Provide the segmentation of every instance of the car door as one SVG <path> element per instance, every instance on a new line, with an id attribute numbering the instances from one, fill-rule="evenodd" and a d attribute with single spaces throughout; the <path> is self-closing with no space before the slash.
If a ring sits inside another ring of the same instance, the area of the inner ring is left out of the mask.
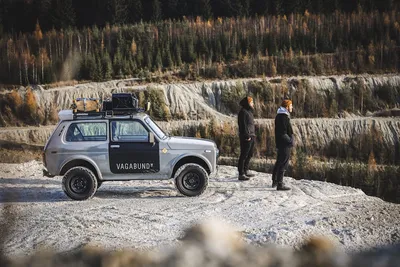
<path id="1" fill-rule="evenodd" d="M 153 175 L 159 172 L 160 168 L 159 144 L 157 140 L 150 142 L 149 134 L 149 130 L 142 121 L 133 119 L 126 120 L 120 119 L 122 120 L 110 120 L 110 131 L 109 154 L 110 169 L 113 174 L 130 174 L 130 175 L 143 177 L 143 174 L 149 174 L 145 176 Z"/>

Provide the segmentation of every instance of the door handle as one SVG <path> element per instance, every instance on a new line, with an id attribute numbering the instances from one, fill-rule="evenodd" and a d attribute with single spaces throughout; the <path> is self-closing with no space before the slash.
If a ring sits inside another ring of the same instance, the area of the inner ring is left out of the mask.
<path id="1" fill-rule="evenodd" d="M 114 148 L 120 148 L 120 145 L 112 145 L 109 147 Z"/>

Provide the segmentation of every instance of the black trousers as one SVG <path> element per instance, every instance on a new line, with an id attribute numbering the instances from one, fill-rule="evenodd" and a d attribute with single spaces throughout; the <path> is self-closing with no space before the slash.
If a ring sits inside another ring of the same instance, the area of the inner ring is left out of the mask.
<path id="1" fill-rule="evenodd" d="M 278 148 L 277 153 L 277 159 L 274 167 L 273 172 L 272 180 L 277 182 L 279 184 L 283 183 L 283 180 L 284 174 L 288 166 L 289 162 L 291 148 L 289 147 L 286 147 L 282 148 Z"/>
<path id="2" fill-rule="evenodd" d="M 238 163 L 238 167 L 239 175 L 241 175 L 245 173 L 249 168 L 249 164 L 250 160 L 253 155 L 255 141 L 254 143 L 254 136 L 250 141 L 246 141 L 244 138 L 240 137 L 240 155 Z"/>

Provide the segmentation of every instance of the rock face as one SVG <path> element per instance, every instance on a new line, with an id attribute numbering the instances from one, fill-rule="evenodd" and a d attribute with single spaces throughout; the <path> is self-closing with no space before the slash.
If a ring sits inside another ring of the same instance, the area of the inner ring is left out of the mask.
<path id="1" fill-rule="evenodd" d="M 24 143 L 34 145 L 40 145 L 44 146 L 44 145 L 56 126 L 52 125 L 53 126 L 33 127 L 12 127 L 0 128 L 0 140 L 18 143 Z"/>
<path id="2" fill-rule="evenodd" d="M 174 116 L 197 120 L 217 116 L 222 118 L 225 116 L 219 112 L 229 113 L 222 102 L 225 96 L 235 87 L 243 88 L 244 92 L 247 92 L 250 83 L 256 81 L 264 81 L 261 79 L 242 79 L 238 80 L 232 80 L 208 82 L 202 82 L 171 84 L 154 84 L 138 85 L 129 80 L 119 80 L 100 83 L 90 83 L 44 90 L 41 86 L 36 87 L 34 91 L 38 106 L 46 110 L 53 106 L 59 110 L 69 108 L 74 98 L 81 97 L 93 97 L 102 99 L 111 96 L 112 93 L 127 92 L 127 91 L 138 92 L 148 89 L 149 87 L 161 89 L 164 92 L 165 100 L 173 118 Z M 366 92 L 373 92 L 380 86 L 388 85 L 391 89 L 400 87 L 400 75 L 386 75 L 374 76 L 364 75 L 362 76 L 333 76 L 278 78 L 270 78 L 264 79 L 267 83 L 275 87 L 278 93 L 287 88 L 289 95 L 294 94 L 298 88 L 300 83 L 306 83 L 309 89 L 318 93 L 322 96 L 326 98 L 329 93 L 335 93 L 339 91 L 351 90 L 352 85 L 357 84 L 363 84 Z M 24 90 L 22 87 L 21 93 L 22 95 Z M 307 94 L 303 96 L 307 99 Z"/>
<path id="3" fill-rule="evenodd" d="M 45 90 L 40 87 L 34 88 L 34 93 L 39 107 L 46 110 L 56 107 L 58 110 L 67 109 L 76 97 L 87 97 L 106 98 L 117 92 L 139 92 L 152 88 L 157 88 L 163 92 L 164 99 L 173 119 L 181 119 L 178 121 L 160 122 L 161 127 L 169 132 L 175 129 L 189 128 L 201 124 L 208 124 L 210 118 L 216 118 L 217 125 L 227 122 L 236 127 L 236 114 L 230 114 L 223 101 L 234 88 L 242 88 L 243 92 L 247 92 L 251 83 L 262 79 L 242 79 L 236 80 L 171 84 L 153 84 L 139 85 L 131 80 L 112 81 L 101 83 L 90 83 Z M 336 119 L 323 119 L 319 118 L 301 119 L 292 119 L 295 135 L 296 145 L 310 151 L 324 151 L 339 144 L 340 146 L 349 145 L 356 148 L 368 143 L 384 148 L 379 153 L 390 154 L 391 158 L 400 156 L 399 136 L 400 132 L 400 122 L 399 118 L 355 117 L 347 116 L 346 118 Z M 353 84 L 362 84 L 366 91 L 372 92 L 380 86 L 386 85 L 392 88 L 400 88 L 400 75 L 386 75 L 374 76 L 364 75 L 359 76 L 300 77 L 264 79 L 268 84 L 274 86 L 274 91 L 279 92 L 285 88 L 292 94 L 302 86 L 298 84 L 306 84 L 309 89 L 319 93 L 324 99 L 332 92 L 350 90 Z M 0 128 L 0 140 L 39 145 L 44 145 L 55 126 L 46 126 L 44 127 L 16 128 Z M 257 124 L 268 132 L 259 138 L 270 138 L 268 146 L 273 147 L 273 119 L 258 119 Z M 308 94 L 303 94 L 306 101 Z M 366 148 L 365 153 L 371 153 Z M 271 112 L 271 117 L 275 116 Z M 392 112 L 387 114 L 396 114 Z"/>
<path id="4" fill-rule="evenodd" d="M 292 119 L 292 123 L 295 139 L 295 143 L 297 147 L 302 147 L 310 151 L 320 151 L 328 149 L 333 146 L 340 145 L 347 145 L 351 144 L 356 148 L 361 150 L 361 145 L 369 146 L 380 145 L 382 150 L 392 153 L 399 153 L 400 145 L 399 141 L 400 135 L 400 118 L 369 118 L 357 117 L 359 118 L 343 119 Z M 268 130 L 269 135 L 274 135 L 274 120 L 256 120 L 258 124 Z"/>
<path id="5" fill-rule="evenodd" d="M 354 76 L 348 75 L 320 77 L 309 77 L 299 78 L 297 77 L 288 79 L 288 84 L 291 89 L 295 91 L 295 86 L 298 81 L 303 79 L 308 81 L 311 87 L 323 91 L 328 91 L 333 92 L 336 90 L 344 90 L 348 89 L 352 85 L 353 85 L 357 82 L 362 82 L 365 86 L 367 90 L 374 91 L 376 87 L 385 85 L 389 85 L 391 87 L 396 87 L 400 86 L 400 77 L 397 73 L 393 75 L 378 75 L 380 76 L 370 75 Z"/>

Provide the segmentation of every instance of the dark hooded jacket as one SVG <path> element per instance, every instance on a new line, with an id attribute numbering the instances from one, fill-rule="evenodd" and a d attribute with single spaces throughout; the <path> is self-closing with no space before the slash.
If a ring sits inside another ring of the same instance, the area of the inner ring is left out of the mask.
<path id="1" fill-rule="evenodd" d="M 292 127 L 290 121 L 290 113 L 285 108 L 281 107 L 277 110 L 277 114 L 275 120 L 275 136 L 276 146 L 279 150 L 279 148 L 283 148 L 292 147 L 293 145 L 293 132 Z"/>
<path id="2" fill-rule="evenodd" d="M 255 131 L 254 118 L 252 110 L 248 102 L 247 97 L 243 98 L 239 103 L 241 107 L 242 107 L 238 115 L 239 136 L 244 139 L 248 139 L 251 137 L 255 137 Z"/>

